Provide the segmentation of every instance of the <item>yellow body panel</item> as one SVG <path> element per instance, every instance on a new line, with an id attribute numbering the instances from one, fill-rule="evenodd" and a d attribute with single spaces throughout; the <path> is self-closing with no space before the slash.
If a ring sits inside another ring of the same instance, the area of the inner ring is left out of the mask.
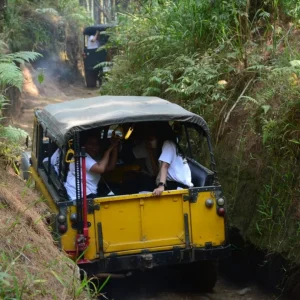
<path id="1" fill-rule="evenodd" d="M 31 166 L 32 167 L 29 167 L 30 176 L 32 177 L 35 182 L 36 186 L 45 198 L 49 207 L 53 213 L 58 213 L 58 209 L 50 194 L 47 189 L 45 185 L 38 174 L 35 168 Z"/>
<path id="2" fill-rule="evenodd" d="M 102 223 L 102 227 L 104 246 L 104 252 L 115 252 L 132 250 L 164 246 L 179 245 L 184 243 L 183 207 L 182 194 L 187 192 L 173 195 L 168 193 L 162 197 L 155 197 L 144 194 L 135 195 L 130 199 L 117 200 L 112 198 L 104 198 L 98 200 L 101 204 L 100 210 L 95 212 L 95 219 Z"/>
<path id="3" fill-rule="evenodd" d="M 199 193 L 198 198 L 196 203 L 190 203 L 190 222 L 192 230 L 191 241 L 195 247 L 204 247 L 206 242 L 211 242 L 213 246 L 219 245 L 224 243 L 225 239 L 225 230 L 224 217 L 217 216 L 216 207 L 216 201 L 214 193 L 209 191 Z M 212 208 L 207 208 L 205 205 L 205 200 L 211 199 L 215 202 Z"/>
<path id="4" fill-rule="evenodd" d="M 174 246 L 182 248 L 186 247 L 184 220 L 184 214 L 187 214 L 189 222 L 188 224 L 189 230 L 190 246 L 197 247 L 203 247 L 206 242 L 210 242 L 214 245 L 221 245 L 225 240 L 224 218 L 218 216 L 216 212 L 216 203 L 212 209 L 205 206 L 205 199 L 215 199 L 213 193 L 209 192 L 201 192 L 196 203 L 191 203 L 188 201 L 183 201 L 183 196 L 187 194 L 187 190 L 180 190 L 178 191 L 169 191 L 165 192 L 159 197 L 153 197 L 151 193 L 108 197 L 95 199 L 95 204 L 100 204 L 100 209 L 94 212 L 95 219 L 93 228 L 90 233 L 94 232 L 95 239 L 95 243 L 90 243 L 89 250 L 86 257 L 91 260 L 99 256 L 99 245 L 97 228 L 97 224 L 101 223 L 102 227 L 104 255 L 107 256 L 112 253 L 116 253 L 120 255 L 124 255 L 141 253 L 145 249 L 152 251 L 163 251 L 172 249 Z"/>
<path id="5" fill-rule="evenodd" d="M 68 231 L 64 234 L 61 235 L 61 243 L 62 249 L 68 253 L 71 251 L 76 251 L 76 246 L 75 246 L 77 231 L 77 229 L 72 228 L 72 224 L 69 217 L 71 214 L 76 212 L 76 206 L 72 206 L 68 208 L 67 218 L 68 222 Z M 94 218 L 93 214 L 88 214 L 88 219 L 86 220 L 92 224 L 89 228 L 89 245 L 85 252 L 85 253 L 84 257 L 89 260 L 93 260 L 97 256 L 96 245 L 97 242 L 95 237 L 96 237 L 95 229 L 94 224 Z"/>

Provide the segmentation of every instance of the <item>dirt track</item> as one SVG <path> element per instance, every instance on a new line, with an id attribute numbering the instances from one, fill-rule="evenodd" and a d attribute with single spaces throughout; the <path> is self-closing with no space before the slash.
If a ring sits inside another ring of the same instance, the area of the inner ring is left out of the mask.
<path id="1" fill-rule="evenodd" d="M 237 284 L 220 277 L 214 290 L 212 293 L 203 293 L 194 291 L 190 288 L 183 287 L 177 277 L 171 269 L 159 269 L 145 272 L 139 272 L 131 277 L 126 279 L 112 279 L 105 294 L 110 300 L 114 299 L 117 300 L 272 300 L 277 298 L 272 293 L 265 291 L 254 283 L 245 283 Z M 104 297 L 100 298 L 98 299 L 104 299 Z"/>
<path id="2" fill-rule="evenodd" d="M 71 84 L 66 82 L 60 82 L 46 73 L 44 82 L 40 84 L 37 79 L 38 72 L 34 70 L 29 66 L 23 68 L 23 72 L 25 79 L 21 96 L 22 106 L 22 111 L 21 115 L 14 119 L 13 123 L 17 126 L 28 132 L 31 137 L 33 122 L 33 113 L 36 108 L 41 108 L 49 104 L 76 99 L 92 97 L 99 95 L 99 88 L 86 89 L 83 82 L 75 82 Z"/>
<path id="3" fill-rule="evenodd" d="M 112 279 L 109 283 L 105 295 L 108 299 L 123 300 L 169 300 L 197 300 L 272 300 L 277 298 L 270 292 L 264 291 L 254 283 L 245 282 L 241 284 L 236 284 L 221 277 L 218 281 L 213 293 L 202 293 L 183 289 L 175 274 L 168 269 L 160 269 L 147 272 L 140 272 L 126 279 Z M 53 103 L 81 98 L 93 97 L 98 95 L 98 89 L 89 89 L 85 88 L 83 83 L 65 84 L 59 83 L 54 79 L 45 77 L 45 81 L 42 85 L 37 82 L 34 70 L 26 68 L 24 72 L 26 78 L 22 95 L 22 114 L 14 120 L 14 124 L 27 131 L 31 136 L 33 123 L 33 113 L 34 109 Z M 105 299 L 103 296 L 99 299 Z"/>

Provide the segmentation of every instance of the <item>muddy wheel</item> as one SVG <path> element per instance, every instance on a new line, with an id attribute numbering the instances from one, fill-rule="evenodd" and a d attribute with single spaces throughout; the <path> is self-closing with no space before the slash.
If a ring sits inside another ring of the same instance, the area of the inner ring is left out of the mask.
<path id="1" fill-rule="evenodd" d="M 95 72 L 93 71 L 88 71 L 88 69 L 85 73 L 85 81 L 86 87 L 96 87 L 97 80 L 97 76 Z"/>
<path id="2" fill-rule="evenodd" d="M 203 261 L 199 262 L 196 262 L 181 266 L 181 270 L 182 274 L 181 275 L 184 281 L 185 285 L 189 285 L 193 289 L 198 290 L 204 292 L 211 292 L 215 285 L 217 281 L 218 273 L 218 265 L 216 261 Z"/>

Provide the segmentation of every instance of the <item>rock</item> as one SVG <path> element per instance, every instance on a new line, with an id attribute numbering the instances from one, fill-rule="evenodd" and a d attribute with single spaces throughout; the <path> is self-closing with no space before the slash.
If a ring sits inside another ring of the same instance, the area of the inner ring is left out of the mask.
<path id="1" fill-rule="evenodd" d="M 251 288 L 245 288 L 237 292 L 238 295 L 243 296 L 247 294 L 247 293 L 251 291 Z"/>
<path id="2" fill-rule="evenodd" d="M 219 293 L 215 293 L 217 294 L 206 294 L 206 296 L 202 298 L 207 298 L 209 300 L 226 300 L 230 299 L 228 297 L 219 295 Z"/>

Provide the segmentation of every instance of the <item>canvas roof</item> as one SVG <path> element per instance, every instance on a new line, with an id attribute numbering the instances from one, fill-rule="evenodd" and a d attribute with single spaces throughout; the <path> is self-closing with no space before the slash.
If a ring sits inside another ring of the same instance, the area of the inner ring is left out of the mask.
<path id="1" fill-rule="evenodd" d="M 172 121 L 185 122 L 198 125 L 207 133 L 209 132 L 207 125 L 203 118 L 186 110 L 178 105 L 157 97 L 133 96 L 99 96 L 97 97 L 80 99 L 49 105 L 40 110 L 36 110 L 36 115 L 46 132 L 46 134 L 60 145 L 63 145 L 66 141 L 72 137 L 75 130 L 82 131 L 94 128 L 117 124 L 156 121 Z"/>

